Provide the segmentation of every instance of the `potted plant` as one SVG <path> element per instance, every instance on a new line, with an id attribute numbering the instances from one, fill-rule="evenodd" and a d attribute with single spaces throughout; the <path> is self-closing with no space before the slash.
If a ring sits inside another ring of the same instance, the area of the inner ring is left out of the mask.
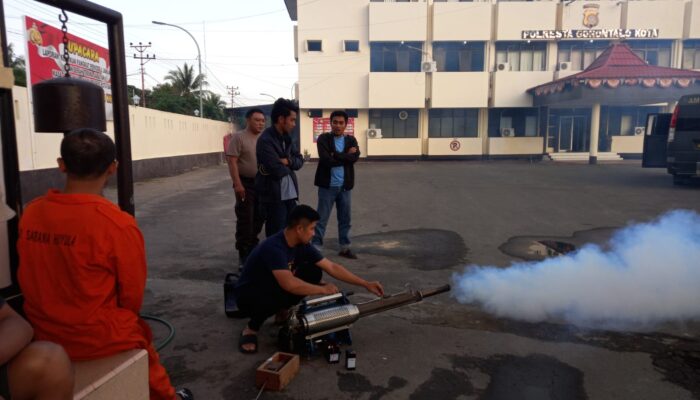
<path id="1" fill-rule="evenodd" d="M 305 161 L 309 161 L 311 157 L 311 155 L 308 149 L 304 149 L 303 152 L 303 157 Z"/>

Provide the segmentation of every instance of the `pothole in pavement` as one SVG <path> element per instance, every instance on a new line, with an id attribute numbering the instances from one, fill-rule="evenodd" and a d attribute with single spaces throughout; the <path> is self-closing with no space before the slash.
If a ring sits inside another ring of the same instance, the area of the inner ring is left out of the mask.
<path id="1" fill-rule="evenodd" d="M 588 243 L 598 244 L 604 246 L 615 230 L 615 228 L 596 228 L 594 229 L 576 232 L 570 237 L 542 236 L 517 236 L 509 238 L 508 241 L 500 246 L 499 250 L 505 254 L 527 261 L 540 261 L 547 258 L 561 256 L 575 251 Z"/>
<path id="2" fill-rule="evenodd" d="M 528 240 L 523 238 L 519 238 L 515 240 L 512 239 L 498 249 L 511 256 L 523 259 L 529 261 L 540 261 L 547 258 L 561 256 L 575 251 L 577 246 L 569 242 L 558 240 Z"/>
<path id="3" fill-rule="evenodd" d="M 465 356 L 452 356 L 453 367 L 463 370 L 478 370 L 492 377 L 486 388 L 475 391 L 479 399 L 490 400 L 527 399 L 561 399 L 582 400 L 588 398 L 583 385 L 583 373 L 579 370 L 554 358 L 539 354 L 534 354 L 524 357 L 509 355 L 497 355 L 484 359 Z"/>
<path id="4" fill-rule="evenodd" d="M 425 271 L 441 270 L 461 264 L 467 263 L 466 257 L 469 251 L 461 236 L 453 231 L 434 229 L 412 229 L 406 230 L 375 233 L 354 237 L 352 247 L 356 252 L 400 259 L 412 268 Z M 333 238 L 324 239 L 326 247 L 333 248 L 338 240 Z"/>

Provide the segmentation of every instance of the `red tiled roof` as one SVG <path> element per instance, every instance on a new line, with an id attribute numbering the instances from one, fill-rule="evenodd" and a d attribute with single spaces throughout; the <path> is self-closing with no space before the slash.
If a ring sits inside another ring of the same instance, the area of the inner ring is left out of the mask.
<path id="1" fill-rule="evenodd" d="M 649 65 L 639 57 L 624 43 L 618 43 L 610 46 L 587 68 L 583 71 L 576 74 L 537 86 L 527 90 L 530 92 L 552 85 L 559 85 L 581 80 L 592 79 L 627 79 L 644 78 L 648 79 L 681 78 L 693 78 L 700 79 L 700 71 L 687 70 L 674 68 L 654 66 Z"/>

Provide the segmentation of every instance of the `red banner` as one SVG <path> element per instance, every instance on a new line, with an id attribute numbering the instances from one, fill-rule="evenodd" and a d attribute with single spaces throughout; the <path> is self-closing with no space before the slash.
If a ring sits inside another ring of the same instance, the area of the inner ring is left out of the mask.
<path id="1" fill-rule="evenodd" d="M 316 143 L 319 136 L 323 133 L 330 132 L 331 130 L 331 122 L 330 118 L 313 118 L 313 142 Z M 348 118 L 347 127 L 346 125 L 345 134 L 349 135 L 354 136 L 354 118 Z"/>
<path id="2" fill-rule="evenodd" d="M 28 86 L 50 79 L 65 76 L 63 54 L 64 50 L 63 37 L 63 32 L 59 29 L 32 18 L 25 16 L 25 23 L 27 46 L 27 64 Z M 108 50 L 89 41 L 68 33 L 67 35 L 68 41 L 67 45 L 69 56 L 70 76 L 74 78 L 86 80 L 98 85 L 104 89 L 108 121 L 112 119 L 111 83 L 109 54 Z"/>

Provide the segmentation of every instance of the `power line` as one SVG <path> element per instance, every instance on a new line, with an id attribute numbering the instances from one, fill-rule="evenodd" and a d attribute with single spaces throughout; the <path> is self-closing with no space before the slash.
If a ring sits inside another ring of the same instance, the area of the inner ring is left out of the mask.
<path id="1" fill-rule="evenodd" d="M 72 13 L 70 14 L 71 20 L 68 24 L 69 29 L 69 33 L 80 32 L 77 36 L 86 37 L 93 41 L 98 42 L 103 45 L 107 42 L 106 37 L 106 24 L 101 24 L 105 29 L 104 31 L 100 31 L 94 28 L 86 27 L 80 27 L 80 19 L 84 17 L 77 14 Z M 40 13 L 42 18 L 50 19 L 54 24 L 58 17 L 58 8 L 47 8 L 50 6 L 43 6 L 27 0 L 17 0 L 23 7 L 27 7 L 32 12 Z M 15 4 L 6 4 L 22 13 L 27 13 L 27 9 L 20 8 Z"/>

